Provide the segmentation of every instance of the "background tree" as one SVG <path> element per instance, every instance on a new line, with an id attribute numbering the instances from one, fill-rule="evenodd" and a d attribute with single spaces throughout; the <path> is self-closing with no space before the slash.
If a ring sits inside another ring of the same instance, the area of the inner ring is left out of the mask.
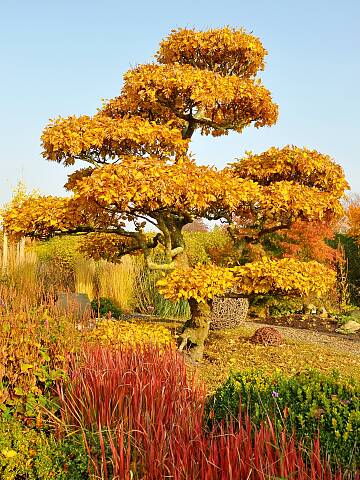
<path id="1" fill-rule="evenodd" d="M 189 300 L 194 326 L 202 327 L 207 323 L 212 296 L 221 294 L 244 295 L 271 290 L 302 293 L 311 291 L 322 292 L 333 276 L 317 264 L 286 259 L 278 262 L 266 258 L 231 269 L 212 266 L 189 268 L 184 248 L 183 227 L 198 218 L 221 221 L 226 224 L 233 242 L 241 252 L 250 246 L 260 244 L 266 236 L 289 227 L 296 221 L 330 221 L 341 212 L 340 198 L 347 185 L 341 168 L 328 157 L 315 151 L 289 146 L 282 149 L 272 148 L 260 155 L 250 154 L 223 169 L 197 165 L 189 152 L 189 143 L 196 130 L 203 135 L 221 136 L 233 131 L 240 133 L 247 126 L 272 126 L 277 120 L 278 109 L 269 92 L 256 76 L 263 69 L 266 52 L 259 39 L 241 29 L 222 28 L 200 32 L 188 29 L 173 31 L 161 44 L 154 63 L 139 66 L 126 73 L 120 95 L 106 103 L 94 116 L 58 118 L 45 128 L 42 137 L 44 158 L 71 166 L 80 159 L 89 165 L 70 175 L 66 187 L 73 195 L 66 198 L 31 196 L 11 205 L 4 216 L 4 226 L 10 234 L 43 237 L 61 234 L 87 233 L 82 248 L 90 256 L 116 261 L 126 254 L 142 252 L 150 269 L 173 273 L 158 283 L 162 293 L 169 298 L 185 298 Z M 163 262 L 155 263 L 150 253 L 159 244 L 163 250 Z M 145 226 L 150 224 L 157 234 L 148 235 Z M 236 218 L 243 219 L 240 228 Z"/>

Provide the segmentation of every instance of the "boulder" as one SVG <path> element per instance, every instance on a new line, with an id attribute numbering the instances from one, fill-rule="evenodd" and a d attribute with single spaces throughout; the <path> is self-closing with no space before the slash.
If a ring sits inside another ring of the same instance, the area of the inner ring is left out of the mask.
<path id="1" fill-rule="evenodd" d="M 61 311 L 66 312 L 70 311 L 77 316 L 82 317 L 91 313 L 91 303 L 89 298 L 87 294 L 82 293 L 62 292 L 58 294 L 56 305 Z"/>
<path id="2" fill-rule="evenodd" d="M 360 323 L 357 322 L 353 320 L 349 320 L 339 328 L 335 330 L 337 331 L 335 332 L 346 334 L 352 334 L 360 330 Z"/>
<path id="3" fill-rule="evenodd" d="M 311 304 L 305 304 L 303 307 L 303 312 L 306 314 L 316 314 L 317 312 L 317 307 L 314 305 L 310 303 Z"/>

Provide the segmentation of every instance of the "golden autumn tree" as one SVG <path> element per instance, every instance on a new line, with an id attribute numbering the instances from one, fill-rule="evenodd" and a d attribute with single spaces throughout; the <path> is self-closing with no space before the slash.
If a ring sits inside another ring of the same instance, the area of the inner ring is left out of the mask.
<path id="1" fill-rule="evenodd" d="M 168 274 L 158 283 L 161 293 L 170 299 L 189 299 L 193 325 L 202 328 L 207 324 L 212 298 L 217 295 L 246 295 L 270 291 L 293 292 L 300 294 L 325 291 L 333 279 L 333 273 L 315 262 L 302 262 L 291 259 L 276 261 L 264 257 L 255 262 L 228 268 L 221 268 L 214 265 L 188 267 L 182 229 L 197 219 L 219 220 L 226 224 L 232 239 L 240 247 L 259 244 L 267 234 L 290 227 L 295 221 L 329 221 L 341 213 L 340 199 L 347 185 L 341 168 L 327 156 L 311 150 L 289 146 L 281 149 L 273 148 L 259 155 L 250 154 L 222 169 L 197 165 L 189 150 L 191 138 L 196 131 L 205 136 L 220 136 L 232 131 L 240 133 L 248 126 L 262 127 L 273 125 L 277 121 L 278 108 L 256 74 L 263 69 L 266 52 L 259 39 L 241 29 L 222 28 L 199 32 L 189 29 L 174 30 L 161 44 L 154 63 L 141 65 L 125 73 L 120 95 L 104 104 L 94 116 L 73 116 L 55 119 L 45 128 L 42 136 L 43 154 L 46 159 L 69 165 L 79 161 L 86 162 L 87 166 L 70 175 L 66 187 L 72 194 L 66 198 L 31 196 L 11 205 L 4 215 L 4 226 L 9 234 L 45 237 L 61 234 L 85 233 L 82 249 L 91 257 L 119 261 L 123 255 L 142 252 L 149 269 L 162 271 Z M 157 264 L 150 252 L 159 245 L 163 250 L 163 261 Z M 147 224 L 156 232 L 153 236 L 146 232 Z M 242 218 L 241 227 L 234 219 Z"/>

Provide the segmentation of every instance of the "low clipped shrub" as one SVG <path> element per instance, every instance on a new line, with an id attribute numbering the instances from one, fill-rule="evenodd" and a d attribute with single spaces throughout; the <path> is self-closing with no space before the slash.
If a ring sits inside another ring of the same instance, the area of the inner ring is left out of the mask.
<path id="1" fill-rule="evenodd" d="M 272 420 L 278 432 L 285 428 L 290 432 L 295 432 L 297 438 L 305 443 L 315 435 L 319 435 L 322 453 L 330 456 L 332 463 L 351 469 L 360 463 L 360 384 L 353 381 L 341 379 L 335 371 L 330 375 L 325 375 L 314 370 L 310 370 L 288 377 L 284 377 L 278 373 L 268 376 L 261 372 L 248 371 L 233 373 L 223 385 L 215 393 L 207 404 L 208 415 L 213 419 L 208 422 L 223 420 L 228 421 L 232 418 L 237 418 L 241 410 L 248 412 L 252 420 L 258 424 L 268 418 Z"/>
<path id="2" fill-rule="evenodd" d="M 148 323 L 136 323 L 125 321 L 109 320 L 102 320 L 98 321 L 94 329 L 89 332 L 86 336 L 86 340 L 91 343 L 100 344 L 108 346 L 115 346 L 145 344 L 168 345 L 172 344 L 173 340 L 171 333 L 166 327 Z"/>
<path id="3" fill-rule="evenodd" d="M 112 299 L 102 297 L 94 299 L 91 303 L 91 306 L 96 316 L 103 317 L 110 316 L 114 318 L 120 318 L 122 314 L 122 310 L 112 302 Z"/>
<path id="4" fill-rule="evenodd" d="M 88 458 L 80 435 L 73 435 L 62 439 L 58 439 L 34 428 L 28 428 L 16 419 L 0 417 L 0 479 L 5 480 L 54 480 L 88 480 Z"/>

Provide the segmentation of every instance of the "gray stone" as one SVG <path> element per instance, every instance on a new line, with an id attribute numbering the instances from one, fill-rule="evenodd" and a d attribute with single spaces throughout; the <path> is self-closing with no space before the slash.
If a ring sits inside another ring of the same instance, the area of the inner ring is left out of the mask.
<path id="1" fill-rule="evenodd" d="M 311 304 L 305 304 L 303 308 L 304 313 L 307 314 L 316 314 L 317 312 L 317 307 L 314 305 L 310 303 Z"/>
<path id="2" fill-rule="evenodd" d="M 89 315 L 91 311 L 91 303 L 89 298 L 87 294 L 83 293 L 74 293 L 71 292 L 67 293 L 59 293 L 58 298 L 56 305 L 61 311 L 74 313 L 77 316 L 81 317 L 85 315 Z"/>
<path id="3" fill-rule="evenodd" d="M 360 323 L 357 322 L 352 320 L 350 320 L 343 325 L 340 328 L 336 329 L 336 332 L 346 334 L 352 334 L 360 330 Z"/>
<path id="4" fill-rule="evenodd" d="M 359 322 L 360 318 L 360 309 L 356 309 L 349 311 L 347 314 L 347 316 L 351 317 L 354 320 Z"/>

